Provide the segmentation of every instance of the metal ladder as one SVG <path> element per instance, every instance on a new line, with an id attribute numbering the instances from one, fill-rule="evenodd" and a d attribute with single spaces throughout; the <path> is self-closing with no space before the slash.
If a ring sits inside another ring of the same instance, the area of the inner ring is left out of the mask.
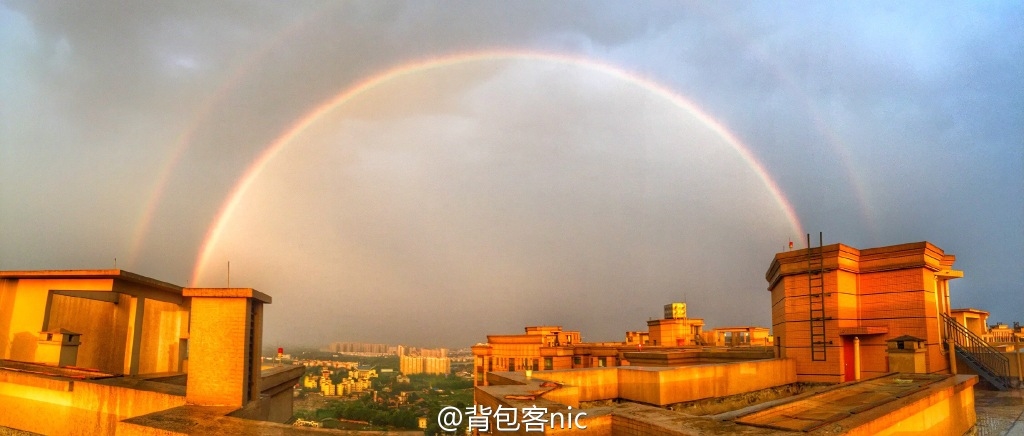
<path id="1" fill-rule="evenodd" d="M 807 260 L 808 288 L 810 315 L 809 319 L 810 329 L 811 361 L 826 361 L 825 304 L 823 265 L 823 236 L 819 231 L 819 246 L 813 249 L 810 244 L 810 234 L 807 234 Z"/>

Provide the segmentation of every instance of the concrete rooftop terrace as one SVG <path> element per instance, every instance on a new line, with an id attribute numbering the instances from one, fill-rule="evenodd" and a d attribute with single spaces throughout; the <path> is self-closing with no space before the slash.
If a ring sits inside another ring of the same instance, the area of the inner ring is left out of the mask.
<path id="1" fill-rule="evenodd" d="M 129 434 L 144 435 L 210 435 L 214 434 L 237 435 L 285 436 L 290 435 L 359 435 L 382 434 L 378 431 L 351 431 L 300 427 L 263 421 L 243 419 L 227 416 L 235 409 L 220 407 L 189 406 L 187 405 L 163 411 L 128 419 L 122 422 L 124 428 Z M 423 435 L 423 431 L 388 431 L 387 435 Z"/>
<path id="2" fill-rule="evenodd" d="M 490 385 L 476 387 L 476 402 L 482 406 L 523 408 L 536 406 L 547 409 L 549 414 L 587 413 L 581 421 L 592 435 L 694 435 L 717 434 L 767 435 L 788 434 L 890 434 L 895 433 L 962 434 L 975 425 L 974 392 L 977 376 L 889 374 L 873 379 L 821 387 L 802 394 L 726 411 L 699 416 L 671 409 L 682 396 L 666 397 L 660 391 L 684 390 L 690 398 L 677 403 L 732 395 L 736 392 L 751 392 L 768 385 L 781 386 L 792 382 L 786 377 L 772 376 L 787 359 L 774 359 L 770 361 L 701 365 L 685 368 L 633 368 L 627 367 L 534 372 L 529 379 L 521 372 L 490 372 Z M 761 385 L 750 385 L 748 389 L 730 388 L 730 381 L 747 377 L 761 379 Z M 562 434 L 565 430 L 548 427 L 547 434 Z M 634 375 L 617 374 L 625 370 Z M 652 383 L 656 376 L 661 383 Z"/>
<path id="3" fill-rule="evenodd" d="M 309 432 L 290 426 L 245 418 L 260 415 L 260 402 L 251 403 L 249 408 L 186 405 L 186 373 L 169 373 L 128 376 L 108 374 L 93 370 L 5 360 L 0 360 L 0 431 L 7 427 L 27 429 L 44 434 L 261 434 L 305 434 Z M 285 365 L 261 368 L 261 385 L 268 389 L 289 389 L 305 370 L 302 366 Z M 62 424 L 67 422 L 76 423 L 70 429 Z"/>
<path id="4" fill-rule="evenodd" d="M 949 375 L 919 374 L 892 374 L 849 385 L 841 389 L 832 389 L 800 399 L 796 399 L 761 411 L 744 415 L 734 422 L 773 429 L 799 431 L 808 431 L 818 429 L 879 407 L 896 400 L 924 390 L 931 384 L 948 379 Z"/>

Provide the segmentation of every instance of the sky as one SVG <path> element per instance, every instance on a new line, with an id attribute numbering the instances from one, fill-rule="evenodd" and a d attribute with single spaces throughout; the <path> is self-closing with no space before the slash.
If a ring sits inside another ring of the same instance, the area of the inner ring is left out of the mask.
<path id="1" fill-rule="evenodd" d="M 952 304 L 989 310 L 992 322 L 1024 321 L 1024 6 L 1019 2 L 536 2 L 532 1 L 0 2 L 0 270 L 119 268 L 184 286 L 255 288 L 274 297 L 265 314 L 265 343 L 315 345 L 342 341 L 461 347 L 534 325 L 561 325 L 592 341 L 621 341 L 626 330 L 642 330 L 669 302 L 687 301 L 690 316 L 704 318 L 708 326 L 771 325 L 766 271 L 776 252 L 805 246 L 806 232 L 859 249 L 926 240 L 955 255 L 965 277 L 952 283 Z"/>

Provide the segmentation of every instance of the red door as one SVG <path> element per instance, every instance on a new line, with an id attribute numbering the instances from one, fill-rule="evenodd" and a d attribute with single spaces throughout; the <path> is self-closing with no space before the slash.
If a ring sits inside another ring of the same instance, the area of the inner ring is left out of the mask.
<path id="1" fill-rule="evenodd" d="M 848 337 L 843 337 L 843 362 L 844 374 L 843 381 L 852 381 L 855 379 L 854 368 L 854 342 L 852 338 Z"/>

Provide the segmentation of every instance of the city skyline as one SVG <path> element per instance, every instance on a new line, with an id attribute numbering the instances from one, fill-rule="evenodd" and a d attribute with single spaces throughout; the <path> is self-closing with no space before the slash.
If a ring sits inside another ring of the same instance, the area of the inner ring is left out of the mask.
<path id="1" fill-rule="evenodd" d="M 488 333 L 519 333 L 524 325 L 559 325 L 582 332 L 586 341 L 621 341 L 626 330 L 639 330 L 668 303 L 682 301 L 710 326 L 771 325 L 765 272 L 776 252 L 803 247 L 805 234 L 824 232 L 824 242 L 873 247 L 928 240 L 954 255 L 965 276 L 951 286 L 952 306 L 986 309 L 995 323 L 1024 319 L 1024 114 L 1024 8 L 1019 4 L 858 3 L 769 5 L 734 3 L 426 3 L 380 2 L 260 4 L 0 3 L 0 198 L 0 270 L 109 268 L 116 267 L 185 286 L 225 286 L 229 283 L 274 294 L 274 310 L 266 315 L 266 343 L 313 345 L 345 340 L 459 348 L 483 341 Z"/>

